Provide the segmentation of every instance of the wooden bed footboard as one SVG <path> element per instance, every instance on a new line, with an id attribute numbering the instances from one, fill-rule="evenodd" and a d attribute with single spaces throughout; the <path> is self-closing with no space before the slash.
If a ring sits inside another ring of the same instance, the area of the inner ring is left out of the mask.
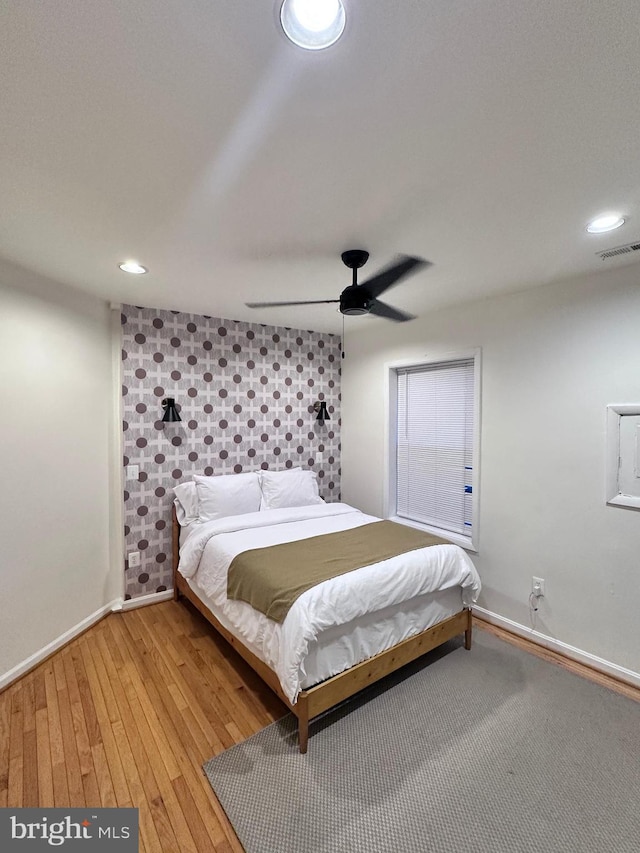
<path id="1" fill-rule="evenodd" d="M 465 649 L 470 650 L 472 641 L 472 609 L 464 609 L 430 628 L 315 686 L 301 691 L 295 704 L 291 703 L 284 693 L 276 674 L 221 623 L 206 605 L 191 589 L 186 580 L 177 570 L 179 558 L 179 539 L 180 527 L 173 508 L 173 568 L 174 600 L 184 596 L 230 644 L 296 716 L 298 720 L 299 749 L 302 754 L 307 751 L 310 720 L 444 643 L 463 633 Z"/>

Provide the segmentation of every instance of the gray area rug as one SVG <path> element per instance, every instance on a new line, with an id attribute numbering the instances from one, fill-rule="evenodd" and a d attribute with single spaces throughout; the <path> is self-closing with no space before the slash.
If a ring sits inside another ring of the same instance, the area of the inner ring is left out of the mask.
<path id="1" fill-rule="evenodd" d="M 203 767 L 247 853 L 438 853 L 469 851 L 488 853 L 566 853 L 637 853 L 640 849 L 640 704 L 611 692 L 480 631 L 475 631 L 473 649 L 468 653 L 455 640 L 311 724 L 308 755 L 297 753 L 295 718 L 289 716 L 207 762 Z"/>

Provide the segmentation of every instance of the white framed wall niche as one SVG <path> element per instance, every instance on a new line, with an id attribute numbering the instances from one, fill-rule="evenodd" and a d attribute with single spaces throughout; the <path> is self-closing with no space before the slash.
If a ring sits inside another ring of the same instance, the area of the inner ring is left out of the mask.
<path id="1" fill-rule="evenodd" d="M 607 406 L 606 502 L 611 505 L 637 509 L 640 509 L 640 403 L 635 404 L 612 404 Z"/>

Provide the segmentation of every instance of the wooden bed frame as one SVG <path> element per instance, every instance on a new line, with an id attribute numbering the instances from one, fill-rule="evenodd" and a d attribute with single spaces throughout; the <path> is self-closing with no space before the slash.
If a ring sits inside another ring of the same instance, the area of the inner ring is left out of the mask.
<path id="1" fill-rule="evenodd" d="M 179 559 L 179 541 L 180 527 L 174 506 L 172 511 L 173 529 L 173 570 L 174 598 L 177 602 L 182 595 L 189 600 L 208 621 L 230 644 L 298 718 L 299 751 L 305 754 L 307 750 L 310 720 L 400 668 L 460 634 L 465 634 L 465 649 L 470 650 L 472 639 L 472 609 L 464 609 L 421 633 L 405 640 L 394 646 L 313 687 L 301 691 L 295 704 L 291 703 L 283 692 L 277 674 L 261 660 L 221 623 L 211 611 L 191 589 L 186 580 L 177 570 Z"/>

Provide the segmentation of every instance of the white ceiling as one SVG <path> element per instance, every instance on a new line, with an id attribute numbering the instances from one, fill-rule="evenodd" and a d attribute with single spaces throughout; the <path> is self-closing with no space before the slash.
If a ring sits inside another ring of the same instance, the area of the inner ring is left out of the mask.
<path id="1" fill-rule="evenodd" d="M 349 21 L 342 41 L 324 52 L 304 52 L 288 43 L 279 29 L 277 0 L 112 0 L 108 2 L 21 0 L 1 6 L 0 21 L 1 130 L 0 135 L 0 256 L 108 299 L 324 331 L 340 331 L 341 317 L 334 305 L 256 311 L 244 307 L 244 301 L 336 298 L 351 278 L 338 257 L 344 248 L 367 248 L 372 258 L 363 273 L 372 273 L 401 253 L 421 255 L 435 264 L 384 296 L 388 302 L 415 313 L 501 291 L 517 290 L 604 266 L 595 251 L 640 238 L 640 9 L 637 0 L 367 0 L 344 0 Z M 612 208 L 628 216 L 628 224 L 612 234 L 593 237 L 583 230 L 590 217 Z M 131 256 L 151 269 L 146 277 L 125 276 L 116 265 Z M 385 323 L 377 318 L 358 318 L 349 323 Z"/>

